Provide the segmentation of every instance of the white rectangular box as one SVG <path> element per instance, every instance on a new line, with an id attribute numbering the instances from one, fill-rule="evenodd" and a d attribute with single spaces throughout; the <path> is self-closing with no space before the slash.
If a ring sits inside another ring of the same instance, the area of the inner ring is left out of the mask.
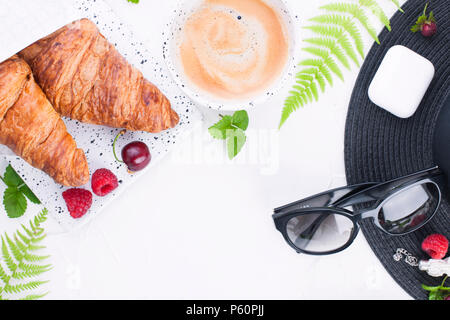
<path id="1" fill-rule="evenodd" d="M 412 116 L 420 104 L 434 76 L 435 71 L 432 62 L 404 46 L 397 45 L 390 48 L 386 54 L 370 85 L 368 93 L 371 101 L 380 107 L 399 117 L 406 118 Z"/>

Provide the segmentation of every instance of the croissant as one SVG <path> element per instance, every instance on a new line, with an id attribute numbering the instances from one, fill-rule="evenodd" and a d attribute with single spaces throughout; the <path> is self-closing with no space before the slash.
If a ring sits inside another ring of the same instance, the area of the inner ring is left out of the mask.
<path id="1" fill-rule="evenodd" d="M 33 166 L 45 172 L 58 183 L 67 186 L 79 186 L 89 182 L 89 171 L 87 161 L 83 150 L 79 149 L 71 135 L 67 132 L 66 127 L 59 114 L 55 111 L 43 92 L 34 80 L 30 66 L 16 55 L 0 64 L 0 143 L 5 145 Z"/>
<path id="2" fill-rule="evenodd" d="M 158 88 L 143 77 L 142 73 L 126 61 L 124 57 L 102 35 L 94 23 L 87 19 L 82 19 L 65 26 L 21 51 L 19 55 L 28 62 L 38 83 L 44 91 L 57 112 L 64 116 L 83 122 L 137 131 L 145 131 L 155 133 L 175 126 L 179 121 L 179 115 L 172 109 L 169 101 Z"/>

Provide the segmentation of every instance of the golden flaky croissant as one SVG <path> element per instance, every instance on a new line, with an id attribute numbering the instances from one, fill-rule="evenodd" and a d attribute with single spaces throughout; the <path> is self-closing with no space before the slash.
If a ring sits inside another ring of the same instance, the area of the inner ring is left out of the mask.
<path id="1" fill-rule="evenodd" d="M 87 161 L 83 150 L 79 149 L 71 135 L 67 132 L 66 127 L 60 116 L 54 109 L 39 86 L 35 82 L 29 65 L 22 59 L 17 56 L 14 56 L 0 64 L 0 143 L 6 145 L 18 155 L 33 166 L 44 171 L 53 178 L 56 182 L 66 186 L 79 186 L 89 182 L 89 171 Z"/>
<path id="2" fill-rule="evenodd" d="M 174 127 L 179 121 L 179 115 L 172 109 L 169 101 L 158 88 L 143 77 L 142 73 L 128 63 L 125 59 L 104 37 L 93 22 L 87 19 L 82 19 L 66 26 L 26 48 L 18 54 L 27 61 L 31 67 L 37 81 L 54 107 L 60 114 L 83 122 L 138 131 L 157 132 Z"/>

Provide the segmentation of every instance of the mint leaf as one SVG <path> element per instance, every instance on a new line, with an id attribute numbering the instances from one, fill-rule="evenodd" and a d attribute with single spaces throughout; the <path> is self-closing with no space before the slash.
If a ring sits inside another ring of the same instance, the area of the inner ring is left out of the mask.
<path id="1" fill-rule="evenodd" d="M 431 300 L 444 300 L 446 297 L 450 295 L 450 287 L 445 287 L 445 283 L 448 277 L 447 275 L 443 280 L 441 285 L 433 287 L 422 284 L 422 288 L 425 290 L 430 292 L 429 295 L 428 299 Z"/>
<path id="2" fill-rule="evenodd" d="M 11 165 L 7 165 L 3 179 L 3 180 L 8 187 L 16 187 L 20 186 L 25 183 L 24 182 L 22 179 L 13 168 Z"/>
<path id="3" fill-rule="evenodd" d="M 8 216 L 11 218 L 17 218 L 21 216 L 25 213 L 27 206 L 27 198 L 33 203 L 37 204 L 41 204 L 40 200 L 36 196 L 26 184 L 12 166 L 8 165 L 5 170 L 4 176 L 0 178 L 7 186 L 3 196 L 3 204 Z"/>
<path id="4" fill-rule="evenodd" d="M 9 187 L 18 187 L 19 190 L 32 202 L 36 204 L 41 204 L 40 200 L 37 197 L 25 183 L 18 173 L 17 173 L 11 165 L 7 165 L 3 179 L 4 183 Z"/>
<path id="5" fill-rule="evenodd" d="M 431 11 L 429 15 L 429 20 L 433 22 L 436 22 L 433 12 Z"/>
<path id="6" fill-rule="evenodd" d="M 232 120 L 232 124 L 237 127 L 245 131 L 246 130 L 247 130 L 249 122 L 249 119 L 247 111 L 243 110 L 239 111 L 236 111 L 233 115 Z"/>
<path id="7" fill-rule="evenodd" d="M 126 0 L 129 2 L 137 4 L 139 3 L 139 0 Z"/>
<path id="8" fill-rule="evenodd" d="M 232 119 L 234 119 L 230 116 L 223 116 L 222 119 L 208 129 L 209 132 L 213 138 L 222 140 L 226 139 L 226 131 L 232 129 L 233 129 L 232 124 Z"/>
<path id="9" fill-rule="evenodd" d="M 245 131 L 248 127 L 249 123 L 249 119 L 247 111 L 241 110 L 236 112 L 231 116 L 220 116 L 223 118 L 208 129 L 209 132 L 213 138 L 222 140 L 226 140 L 229 159 L 233 159 L 242 149 L 246 141 Z"/>
<path id="10" fill-rule="evenodd" d="M 37 197 L 25 183 L 23 186 L 18 189 L 33 203 L 36 204 L 41 204 L 41 202 Z"/>
<path id="11" fill-rule="evenodd" d="M 419 25 L 416 25 L 412 26 L 410 30 L 413 32 L 417 32 L 421 30 L 421 27 Z"/>
<path id="12" fill-rule="evenodd" d="M 242 149 L 246 141 L 246 137 L 245 133 L 242 129 L 238 128 L 239 129 L 231 130 L 227 130 L 227 142 L 228 156 L 230 160 L 234 158 Z"/>
<path id="13" fill-rule="evenodd" d="M 416 24 L 420 24 L 418 25 L 425 23 L 427 20 L 427 16 L 425 15 L 421 16 L 420 16 L 417 21 Z"/>
<path id="14" fill-rule="evenodd" d="M 25 213 L 27 206 L 27 201 L 25 197 L 22 192 L 18 189 L 14 187 L 9 187 L 4 191 L 3 202 L 4 206 L 7 213 L 8 217 L 13 218 L 17 218 L 21 216 Z"/>

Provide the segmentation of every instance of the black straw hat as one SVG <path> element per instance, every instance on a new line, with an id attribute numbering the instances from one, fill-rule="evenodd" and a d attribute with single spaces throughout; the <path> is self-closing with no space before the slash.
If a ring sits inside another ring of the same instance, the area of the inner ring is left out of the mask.
<path id="1" fill-rule="evenodd" d="M 381 46 L 375 43 L 366 58 L 355 85 L 349 106 L 345 132 L 345 160 L 347 180 L 349 184 L 373 181 L 384 181 L 438 165 L 450 179 L 450 107 L 447 100 L 450 96 L 450 0 L 429 0 L 428 11 L 432 10 L 437 21 L 437 34 L 430 38 L 423 37 L 420 33 L 411 33 L 410 28 L 421 14 L 426 3 L 424 0 L 409 0 L 403 7 L 404 13 L 397 12 L 391 20 L 392 32 L 385 30 L 380 35 Z M 387 50 L 394 45 L 404 45 L 428 59 L 435 65 L 435 76 L 420 106 L 412 117 L 405 119 L 398 118 L 375 105 L 368 99 L 368 88 Z M 406 292 L 416 299 L 428 299 L 428 293 L 422 289 L 421 284 L 436 286 L 442 282 L 442 278 L 434 278 L 403 261 L 395 261 L 393 256 L 399 248 L 405 249 L 419 259 L 430 259 L 421 249 L 421 243 L 426 236 L 435 233 L 440 233 L 450 239 L 450 191 L 445 190 L 442 202 L 438 212 L 431 222 L 419 230 L 409 235 L 396 237 L 387 236 L 370 222 L 362 222 L 362 231 L 374 252 L 389 273 Z"/>

